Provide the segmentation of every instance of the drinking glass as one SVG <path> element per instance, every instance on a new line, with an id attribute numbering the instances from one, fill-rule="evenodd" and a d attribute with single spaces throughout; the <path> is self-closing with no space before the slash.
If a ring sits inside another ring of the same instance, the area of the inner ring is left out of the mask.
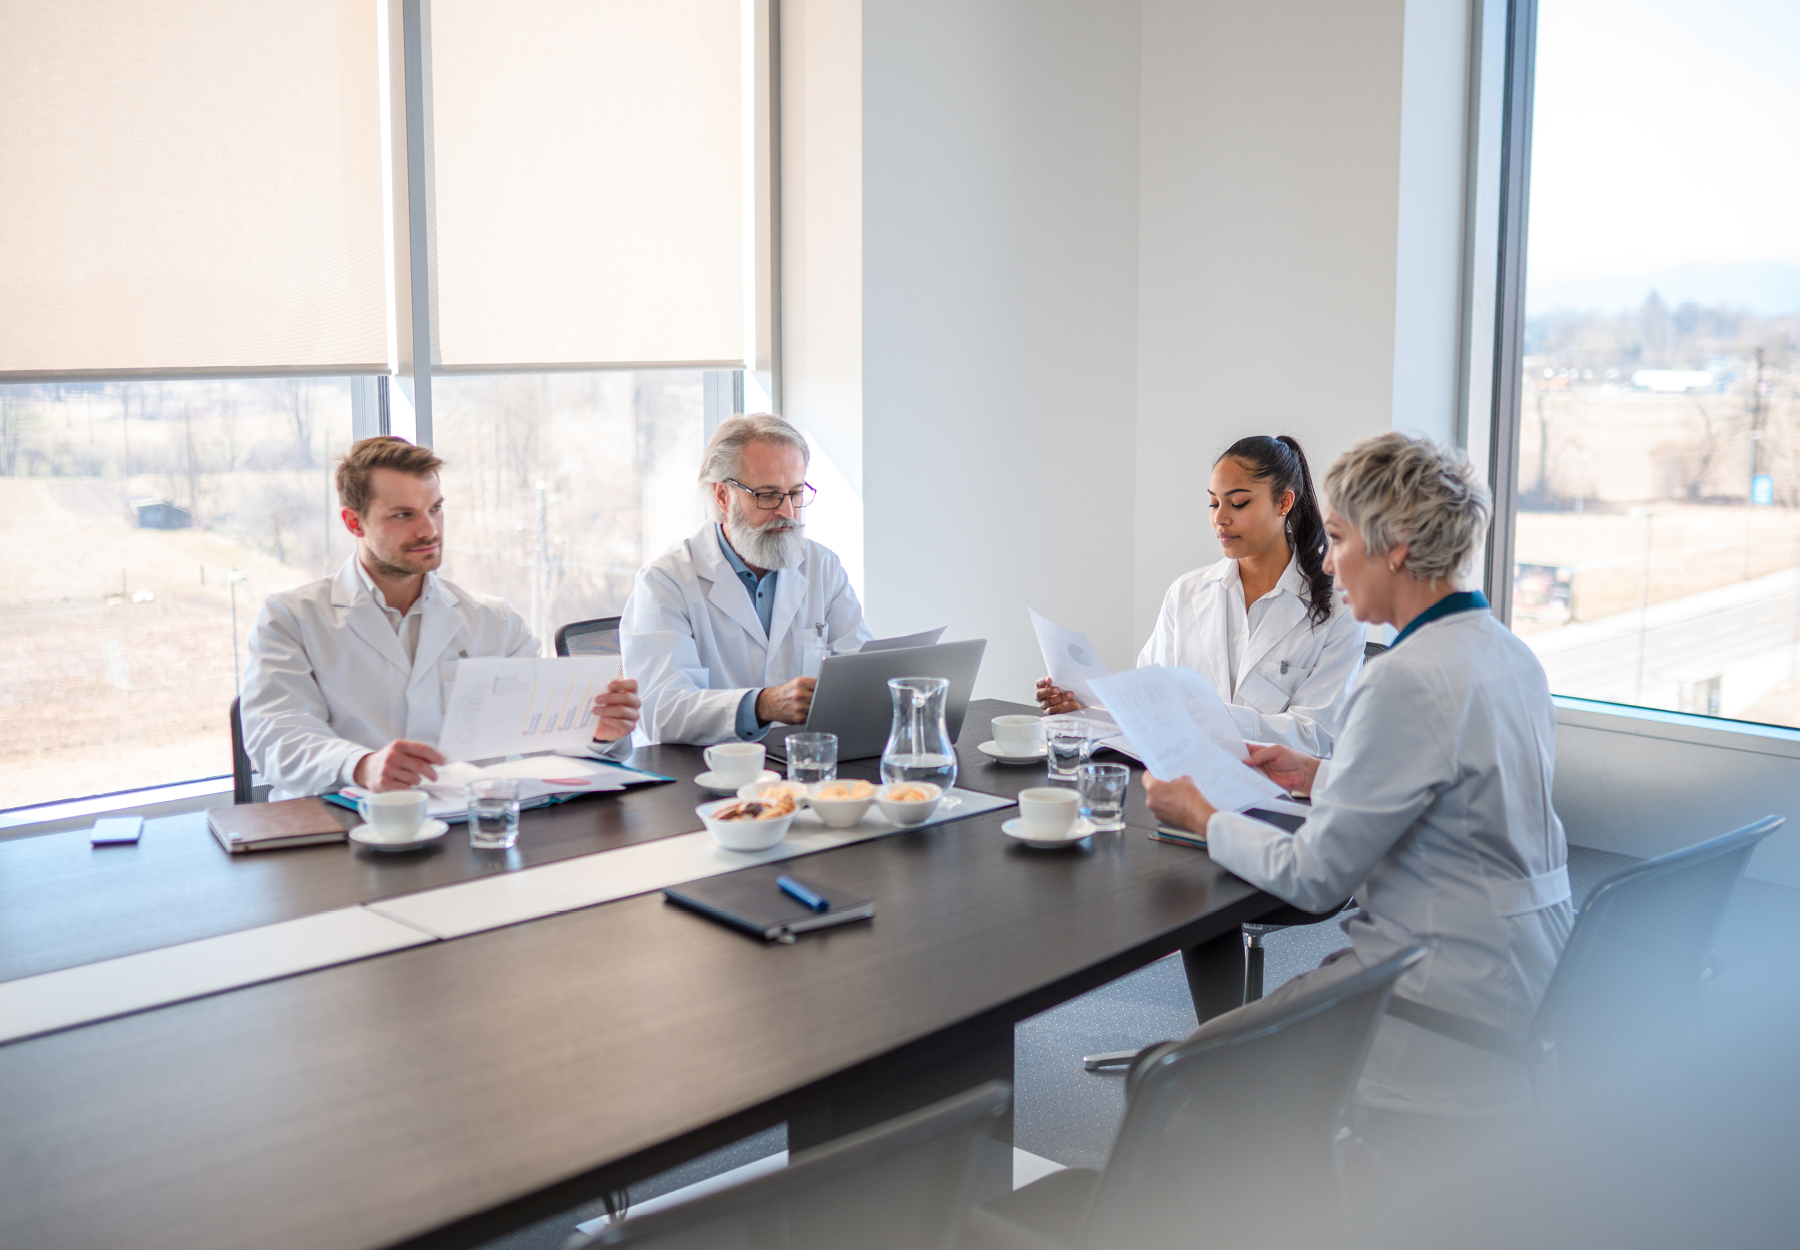
<path id="1" fill-rule="evenodd" d="M 1048 777 L 1051 781 L 1072 782 L 1077 781 L 1079 768 L 1087 762 L 1090 752 L 1090 726 L 1084 720 L 1057 720 L 1046 723 Z"/>
<path id="2" fill-rule="evenodd" d="M 837 779 L 838 736 L 830 733 L 788 734 L 783 742 L 787 760 L 787 778 L 792 781 L 810 784 Z"/>
<path id="3" fill-rule="evenodd" d="M 1079 769 L 1080 816 L 1101 831 L 1124 829 L 1123 813 L 1130 779 L 1129 769 L 1126 765 L 1105 763 L 1085 763 Z"/>
<path id="4" fill-rule="evenodd" d="M 465 786 L 471 847 L 483 849 L 509 849 L 517 843 L 520 823 L 520 782 L 515 778 L 489 778 L 475 781 Z"/>

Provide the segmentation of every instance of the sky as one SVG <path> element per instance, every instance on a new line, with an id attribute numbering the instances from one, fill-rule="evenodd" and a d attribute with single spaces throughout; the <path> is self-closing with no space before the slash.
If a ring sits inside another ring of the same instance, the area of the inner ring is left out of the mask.
<path id="1" fill-rule="evenodd" d="M 1800 263 L 1800 0 L 1540 0 L 1528 249 L 1531 284 L 1646 273 L 1685 264 L 1766 261 Z"/>

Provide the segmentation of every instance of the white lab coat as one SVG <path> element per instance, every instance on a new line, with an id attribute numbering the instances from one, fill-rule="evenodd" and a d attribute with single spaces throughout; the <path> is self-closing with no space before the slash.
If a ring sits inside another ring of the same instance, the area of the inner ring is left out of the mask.
<path id="1" fill-rule="evenodd" d="M 822 623 L 825 646 L 833 653 L 854 651 L 871 638 L 860 604 L 839 559 L 826 547 L 809 539 L 799 566 L 779 571 L 769 631 L 766 636 L 747 589 L 724 557 L 716 527 L 711 522 L 640 570 L 623 613 L 620 638 L 625 675 L 637 678 L 643 706 L 638 741 L 712 744 L 735 739 L 737 710 L 746 691 L 779 685 L 805 674 L 808 636 Z"/>
<path id="2" fill-rule="evenodd" d="M 1324 910 L 1354 891 L 1359 910 L 1344 925 L 1356 964 L 1366 968 L 1416 943 L 1429 954 L 1400 980 L 1397 993 L 1515 1032 L 1528 1026 L 1572 926 L 1566 841 L 1552 802 L 1556 719 L 1543 669 L 1532 652 L 1487 610 L 1468 610 L 1430 621 L 1368 666 L 1353 692 L 1333 760 L 1322 766 L 1309 819 L 1293 834 L 1243 815 L 1215 814 L 1206 829 L 1212 859 L 1257 886 L 1306 910 Z M 1529 1098 L 1528 1080 L 1517 1065 L 1388 1016 L 1366 1063 L 1358 1100 L 1370 1107 L 1441 1114 L 1481 1114 Z"/>
<path id="3" fill-rule="evenodd" d="M 1366 628 L 1333 596 L 1332 615 L 1316 627 L 1309 616 L 1309 587 L 1296 559 L 1291 559 L 1274 589 L 1257 606 L 1259 618 L 1251 628 L 1237 560 L 1226 559 L 1178 578 L 1166 593 L 1154 632 L 1139 655 L 1138 666 L 1190 667 L 1202 674 L 1227 703 L 1240 734 L 1248 741 L 1282 743 L 1322 758 L 1331 755 L 1333 738 L 1341 724 L 1349 692 L 1363 662 Z"/>
<path id="4" fill-rule="evenodd" d="M 435 744 L 442 729 L 444 700 L 456 661 L 463 657 L 536 656 L 541 649 L 520 615 L 502 599 L 475 594 L 430 573 L 420 598 L 421 619 L 414 659 L 410 663 L 396 631 L 357 573 L 354 554 L 330 577 L 268 597 L 251 630 L 241 698 L 245 748 L 258 773 L 272 785 L 271 800 L 318 794 L 349 784 L 355 765 L 365 755 L 401 738 Z"/>

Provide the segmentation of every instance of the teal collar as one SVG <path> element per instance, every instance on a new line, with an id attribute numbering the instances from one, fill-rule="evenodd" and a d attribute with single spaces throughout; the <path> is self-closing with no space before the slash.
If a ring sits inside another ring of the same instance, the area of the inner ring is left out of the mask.
<path id="1" fill-rule="evenodd" d="M 1416 617 L 1396 636 L 1389 649 L 1397 646 L 1422 626 L 1438 619 L 1460 612 L 1490 608 L 1490 603 L 1481 591 L 1466 591 L 1453 593 L 1437 601 Z"/>

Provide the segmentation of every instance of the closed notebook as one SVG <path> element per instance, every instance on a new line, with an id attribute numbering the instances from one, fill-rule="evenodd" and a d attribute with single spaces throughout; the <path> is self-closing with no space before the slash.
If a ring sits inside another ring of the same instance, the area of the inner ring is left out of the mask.
<path id="1" fill-rule="evenodd" d="M 208 823 L 213 835 L 227 852 L 233 853 L 347 841 L 347 831 L 331 808 L 317 798 L 302 798 L 268 803 L 240 805 L 208 809 Z"/>
<path id="2" fill-rule="evenodd" d="M 1204 850 L 1208 846 L 1204 835 L 1160 825 L 1150 836 L 1155 840 Z M 1290 833 L 1298 830 L 1306 818 L 1294 814 L 1275 812 L 1252 807 L 1243 814 L 1276 826 Z"/>
<path id="3" fill-rule="evenodd" d="M 825 911 L 814 911 L 780 890 L 777 881 L 784 871 L 777 865 L 707 879 L 663 890 L 667 900 L 720 922 L 770 940 L 792 941 L 795 934 L 870 918 L 874 910 L 872 899 L 849 895 L 815 879 L 786 874 L 829 903 Z"/>

